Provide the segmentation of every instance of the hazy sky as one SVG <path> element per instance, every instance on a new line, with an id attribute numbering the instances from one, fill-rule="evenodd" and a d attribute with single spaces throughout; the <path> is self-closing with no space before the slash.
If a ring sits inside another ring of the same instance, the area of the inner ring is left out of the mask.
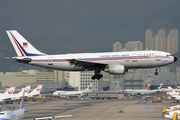
<path id="1" fill-rule="evenodd" d="M 174 29 L 180 30 L 180 0 L 0 0 L 0 56 L 3 57 L 11 56 L 15 56 L 16 54 L 6 34 L 6 30 L 14 29 L 18 31 L 22 35 L 33 45 L 38 49 L 43 52 L 49 54 L 66 53 L 89 52 L 103 52 L 112 51 L 112 44 L 115 42 L 125 43 L 129 41 L 138 41 L 145 42 L 145 31 L 148 29 L 152 29 L 153 33 L 156 34 L 158 30 L 162 28 L 166 30 L 166 34 L 168 34 L 170 29 L 176 28 Z M 0 65 L 1 71 L 7 70 L 8 71 L 13 71 L 17 70 L 21 66 L 25 69 L 29 69 L 29 66 L 16 63 L 0 58 Z"/>

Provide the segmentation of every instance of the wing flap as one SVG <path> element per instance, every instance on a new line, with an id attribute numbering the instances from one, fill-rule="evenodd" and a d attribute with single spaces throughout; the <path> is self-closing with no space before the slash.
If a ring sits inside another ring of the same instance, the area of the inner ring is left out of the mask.
<path id="1" fill-rule="evenodd" d="M 67 59 L 66 58 L 67 62 L 68 60 L 71 65 L 75 65 L 77 67 L 81 67 L 87 70 L 90 70 L 96 68 L 103 69 L 109 64 L 105 63 L 103 63 L 88 61 L 73 59 Z"/>

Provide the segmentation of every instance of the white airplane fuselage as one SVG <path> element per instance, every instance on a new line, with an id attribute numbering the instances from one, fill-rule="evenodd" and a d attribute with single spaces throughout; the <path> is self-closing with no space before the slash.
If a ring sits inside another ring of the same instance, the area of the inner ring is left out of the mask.
<path id="1" fill-rule="evenodd" d="M 36 56 L 16 57 L 12 57 L 12 58 L 16 59 L 21 59 L 30 58 L 32 62 L 28 62 L 28 64 L 43 67 L 49 69 L 53 69 L 69 71 L 83 71 L 85 70 L 83 67 L 72 64 L 67 60 L 69 59 L 73 59 L 90 62 L 93 63 L 116 64 L 124 65 L 125 69 L 144 68 L 151 68 L 164 66 L 170 64 L 174 62 L 174 57 L 170 55 L 170 53 L 158 51 L 134 51 L 130 52 L 116 52 L 96 53 L 85 53 L 73 54 L 53 55 Z M 91 69 L 87 69 L 90 70 L 94 70 L 93 68 Z"/>
<path id="2" fill-rule="evenodd" d="M 19 120 L 24 117 L 24 109 L 20 109 L 16 110 L 13 110 L 15 111 L 8 110 L 1 112 L 0 117 L 1 120 Z"/>
<path id="3" fill-rule="evenodd" d="M 83 95 L 81 94 L 85 91 L 56 91 L 56 92 L 52 94 L 54 95 L 62 96 L 75 95 Z"/>
<path id="4" fill-rule="evenodd" d="M 145 94 L 150 94 L 158 92 L 160 90 L 125 90 L 124 92 L 131 94 L 138 94 L 136 93 Z"/>

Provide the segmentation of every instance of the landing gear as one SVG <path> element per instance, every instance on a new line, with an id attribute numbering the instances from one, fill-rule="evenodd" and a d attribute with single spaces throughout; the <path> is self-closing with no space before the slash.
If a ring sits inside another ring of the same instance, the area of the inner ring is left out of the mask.
<path id="1" fill-rule="evenodd" d="M 102 78 L 103 76 L 104 75 L 100 74 L 100 70 L 95 70 L 95 75 L 93 76 L 92 77 L 93 80 L 97 79 L 98 80 Z"/>
<path id="2" fill-rule="evenodd" d="M 157 67 L 155 70 L 155 73 L 154 73 L 157 77 L 158 73 L 157 71 L 158 71 Z"/>

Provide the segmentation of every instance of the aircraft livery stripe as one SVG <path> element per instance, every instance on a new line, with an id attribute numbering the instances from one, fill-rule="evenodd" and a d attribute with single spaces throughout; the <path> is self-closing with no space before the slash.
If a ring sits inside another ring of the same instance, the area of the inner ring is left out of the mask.
<path id="1" fill-rule="evenodd" d="M 13 39 L 20 52 L 22 56 L 25 56 L 17 42 L 15 38 L 10 31 L 9 31 L 11 35 L 11 36 Z"/>
<path id="2" fill-rule="evenodd" d="M 91 61 L 97 61 L 112 60 L 126 60 L 135 59 L 133 60 L 138 59 L 158 59 L 156 58 L 160 59 L 164 59 L 164 58 L 168 59 L 172 59 L 174 58 L 164 57 L 139 57 L 133 58 L 135 57 L 130 58 L 129 57 L 125 58 L 86 58 L 82 59 L 81 57 L 81 59 L 77 59 L 77 60 L 81 60 L 86 61 L 86 60 Z M 44 59 L 40 60 L 32 60 L 32 62 L 70 62 L 65 59 L 54 59 L 50 61 L 47 59 Z"/>

